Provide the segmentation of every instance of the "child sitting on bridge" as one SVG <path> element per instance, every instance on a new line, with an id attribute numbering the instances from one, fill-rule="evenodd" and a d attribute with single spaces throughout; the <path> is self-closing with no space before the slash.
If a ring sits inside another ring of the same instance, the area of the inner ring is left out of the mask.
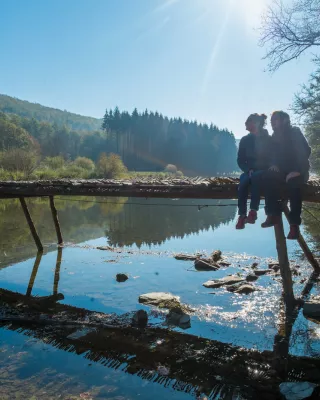
<path id="1" fill-rule="evenodd" d="M 238 189 L 238 211 L 239 217 L 236 225 L 236 229 L 244 229 L 246 223 L 254 224 L 257 218 L 257 213 L 260 203 L 260 185 L 263 172 L 267 170 L 271 166 L 270 161 L 272 148 L 271 139 L 267 131 L 264 127 L 266 123 L 267 116 L 263 114 L 260 115 L 256 113 L 249 116 L 245 123 L 246 129 L 250 133 L 241 139 L 239 146 L 237 162 L 243 173 L 240 177 L 240 181 Z M 250 211 L 247 217 L 247 203 L 249 192 L 249 187 L 251 187 L 251 196 Z"/>

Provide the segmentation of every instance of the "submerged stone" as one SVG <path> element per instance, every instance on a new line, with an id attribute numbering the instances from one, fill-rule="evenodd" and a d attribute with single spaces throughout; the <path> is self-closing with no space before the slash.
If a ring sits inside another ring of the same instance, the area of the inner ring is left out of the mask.
<path id="1" fill-rule="evenodd" d="M 138 310 L 134 315 L 132 319 L 132 324 L 140 327 L 144 327 L 147 325 L 148 321 L 148 315 L 146 311 L 144 310 Z"/>
<path id="2" fill-rule="evenodd" d="M 311 317 L 320 318 L 320 296 L 316 296 L 318 297 L 314 297 L 308 301 L 304 303 L 303 310 L 304 315 Z"/>
<path id="3" fill-rule="evenodd" d="M 254 273 L 255 275 L 260 276 L 267 274 L 269 274 L 271 271 L 268 269 L 264 269 L 266 270 L 255 270 Z"/>
<path id="4" fill-rule="evenodd" d="M 247 274 L 246 281 L 250 282 L 251 281 L 256 281 L 259 277 L 255 274 L 249 274 L 248 276 Z"/>
<path id="5" fill-rule="evenodd" d="M 182 309 L 176 307 L 171 310 L 170 311 L 166 317 L 166 321 L 169 325 L 173 325 L 181 327 L 182 329 L 186 329 L 190 327 L 191 325 L 190 321 L 190 317 L 188 314 L 184 313 Z"/>
<path id="6" fill-rule="evenodd" d="M 126 274 L 122 273 L 118 273 L 116 276 L 117 283 L 118 282 L 124 282 L 129 279 L 129 276 Z"/>
<path id="7" fill-rule="evenodd" d="M 238 276 L 239 275 L 232 275 L 216 280 L 210 280 L 204 283 L 203 286 L 209 288 L 218 288 L 224 286 L 232 285 L 240 282 L 244 282 L 244 280 L 243 278 Z"/>
<path id="8" fill-rule="evenodd" d="M 174 257 L 175 259 L 185 261 L 193 261 L 197 260 L 200 256 L 199 254 L 192 255 L 180 253 L 181 254 L 176 254 Z"/>
<path id="9" fill-rule="evenodd" d="M 194 264 L 196 270 L 201 271 L 214 271 L 219 269 L 219 267 L 211 261 L 211 263 L 208 262 L 208 260 L 201 259 L 197 259 Z"/>
<path id="10" fill-rule="evenodd" d="M 249 294 L 257 290 L 253 285 L 248 284 L 244 284 L 242 285 L 234 291 L 234 293 L 241 294 Z"/>
<path id="11" fill-rule="evenodd" d="M 280 390 L 281 394 L 285 397 L 286 400 L 302 400 L 310 397 L 313 393 L 315 389 L 318 385 L 312 383 L 306 382 L 285 382 L 280 384 Z"/>
<path id="12" fill-rule="evenodd" d="M 223 267 L 227 267 L 231 265 L 231 263 L 223 261 L 220 261 L 218 265 L 219 266 Z"/>

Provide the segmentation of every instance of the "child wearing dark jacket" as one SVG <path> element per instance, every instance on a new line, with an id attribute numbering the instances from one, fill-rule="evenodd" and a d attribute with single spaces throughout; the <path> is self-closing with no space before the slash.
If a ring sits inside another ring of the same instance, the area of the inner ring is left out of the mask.
<path id="1" fill-rule="evenodd" d="M 257 218 L 257 211 L 259 210 L 261 181 L 262 175 L 271 166 L 271 138 L 264 127 L 266 122 L 267 115 L 251 114 L 246 121 L 245 125 L 249 133 L 241 139 L 239 146 L 237 162 L 239 167 L 244 173 L 240 176 L 240 181 L 238 189 L 238 211 L 239 217 L 236 225 L 236 229 L 244 229 L 246 223 L 254 224 Z M 249 192 L 249 187 L 251 187 L 251 195 L 250 210 L 247 217 L 247 203 Z"/>

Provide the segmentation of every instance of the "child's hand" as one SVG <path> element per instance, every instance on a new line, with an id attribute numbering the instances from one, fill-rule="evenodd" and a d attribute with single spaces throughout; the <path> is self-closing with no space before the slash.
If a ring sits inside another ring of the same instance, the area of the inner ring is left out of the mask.
<path id="1" fill-rule="evenodd" d="M 279 168 L 276 166 L 274 165 L 270 167 L 269 170 L 275 172 L 279 172 Z"/>
<path id="2" fill-rule="evenodd" d="M 298 172 L 290 172 L 286 177 L 286 182 L 290 181 L 289 180 L 294 178 L 300 176 L 300 173 Z"/>

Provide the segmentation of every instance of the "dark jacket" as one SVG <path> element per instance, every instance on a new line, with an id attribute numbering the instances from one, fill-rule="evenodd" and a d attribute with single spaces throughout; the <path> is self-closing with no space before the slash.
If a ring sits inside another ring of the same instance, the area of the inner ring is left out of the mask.
<path id="1" fill-rule="evenodd" d="M 310 166 L 309 159 L 311 153 L 311 149 L 305 137 L 299 128 L 290 126 L 283 134 L 275 133 L 272 135 L 273 149 L 273 157 L 272 164 L 277 166 L 282 173 L 287 174 L 291 172 L 298 172 L 308 180 Z"/>
<path id="2" fill-rule="evenodd" d="M 239 145 L 237 162 L 239 167 L 242 171 L 247 173 L 250 170 L 264 170 L 268 169 L 271 165 L 272 147 L 272 139 L 269 135 L 267 130 L 264 129 L 257 135 L 250 133 L 242 138 Z"/>

